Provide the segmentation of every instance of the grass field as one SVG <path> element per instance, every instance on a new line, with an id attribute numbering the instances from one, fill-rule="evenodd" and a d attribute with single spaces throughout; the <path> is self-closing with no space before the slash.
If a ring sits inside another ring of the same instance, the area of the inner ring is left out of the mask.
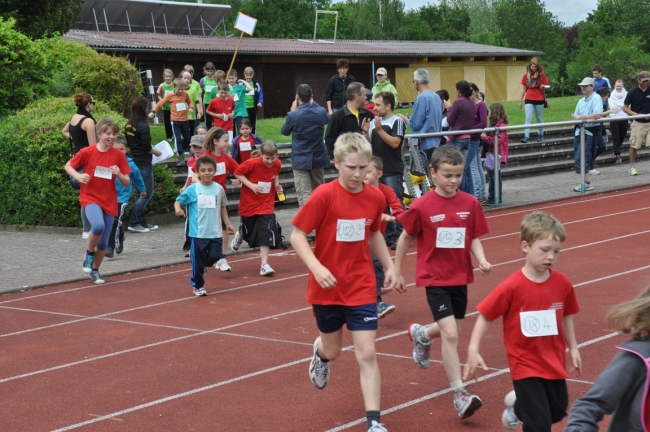
<path id="1" fill-rule="evenodd" d="M 544 110 L 543 122 L 549 122 L 566 121 L 570 120 L 576 105 L 581 96 L 569 96 L 571 97 L 552 98 L 548 99 L 549 109 Z M 291 141 L 291 137 L 283 136 L 280 132 L 281 127 L 286 118 L 273 118 L 267 119 L 257 120 L 257 131 L 259 136 L 263 139 L 271 139 L 278 143 L 286 143 Z M 517 100 L 516 101 L 502 102 L 509 117 L 509 125 L 517 125 L 524 124 L 524 113 L 523 109 L 519 109 Z M 157 143 L 165 139 L 164 125 L 152 125 L 151 132 L 153 142 Z M 399 109 L 395 112 L 403 114 L 412 114 L 412 109 Z M 408 133 L 411 132 L 409 127 Z"/>

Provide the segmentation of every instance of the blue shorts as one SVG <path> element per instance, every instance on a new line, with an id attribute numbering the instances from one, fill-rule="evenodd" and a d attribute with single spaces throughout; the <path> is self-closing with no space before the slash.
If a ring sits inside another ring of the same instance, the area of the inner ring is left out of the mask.
<path id="1" fill-rule="evenodd" d="M 349 331 L 378 330 L 378 320 L 377 303 L 357 306 L 329 305 L 312 305 L 318 328 L 322 333 L 332 333 L 339 330 L 346 324 Z"/>

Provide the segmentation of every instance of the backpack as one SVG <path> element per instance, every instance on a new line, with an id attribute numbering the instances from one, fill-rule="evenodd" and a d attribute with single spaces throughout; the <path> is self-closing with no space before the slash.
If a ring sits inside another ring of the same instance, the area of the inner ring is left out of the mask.
<path id="1" fill-rule="evenodd" d="M 284 238 L 282 235 L 282 229 L 275 215 L 273 215 L 268 227 L 271 234 L 270 244 L 269 249 L 281 249 L 285 250 L 288 249 L 288 246 L 284 244 Z"/>

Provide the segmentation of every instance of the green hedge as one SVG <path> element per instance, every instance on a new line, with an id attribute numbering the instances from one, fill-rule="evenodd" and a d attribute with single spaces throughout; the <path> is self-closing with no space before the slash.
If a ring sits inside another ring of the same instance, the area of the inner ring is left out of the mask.
<path id="1" fill-rule="evenodd" d="M 69 159 L 69 142 L 60 132 L 76 110 L 71 98 L 50 98 L 33 103 L 24 110 L 11 117 L 4 118 L 0 124 L 0 213 L 0 223 L 16 225 L 65 226 L 81 226 L 79 211 L 78 192 L 70 187 L 68 175 L 64 172 L 64 165 Z M 147 207 L 148 214 L 157 214 L 171 211 L 174 199 L 177 195 L 171 171 L 163 166 L 156 166 L 154 170 L 156 188 L 154 193 L 154 197 Z M 123 127 L 127 121 L 121 116 L 99 100 L 92 115 L 96 118 L 110 117 Z"/>

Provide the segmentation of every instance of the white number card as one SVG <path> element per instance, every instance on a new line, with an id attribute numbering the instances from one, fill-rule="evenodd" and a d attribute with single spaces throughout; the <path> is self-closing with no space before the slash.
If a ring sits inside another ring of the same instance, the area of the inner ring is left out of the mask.
<path id="1" fill-rule="evenodd" d="M 249 142 L 241 142 L 240 145 L 240 150 L 243 151 L 251 151 L 251 143 Z"/>
<path id="2" fill-rule="evenodd" d="M 97 177 L 111 180 L 112 178 L 112 172 L 111 168 L 96 166 L 94 172 L 94 176 Z"/>
<path id="3" fill-rule="evenodd" d="M 365 219 L 347 220 L 339 219 L 337 222 L 337 226 L 336 241 L 343 242 L 350 242 L 365 241 Z"/>
<path id="4" fill-rule="evenodd" d="M 175 91 L 171 90 L 164 90 L 163 97 L 163 98 L 167 96 L 167 95 L 172 93 Z"/>
<path id="5" fill-rule="evenodd" d="M 187 105 L 184 103 L 176 103 L 176 110 L 179 111 L 183 111 L 187 110 Z"/>
<path id="6" fill-rule="evenodd" d="M 216 86 L 210 85 L 206 85 L 205 88 L 205 92 L 207 93 L 211 93 L 213 89 Z"/>
<path id="7" fill-rule="evenodd" d="M 521 330 L 524 336 L 529 337 L 534 337 L 558 335 L 558 330 L 556 316 L 556 310 L 552 309 L 547 310 L 537 311 L 520 312 L 520 316 Z"/>
<path id="8" fill-rule="evenodd" d="M 271 182 L 261 182 L 261 181 L 257 183 L 258 185 L 258 186 L 262 187 L 262 192 L 260 192 L 266 194 L 270 193 L 271 189 Z"/>
<path id="9" fill-rule="evenodd" d="M 228 114 L 223 114 L 222 117 L 224 121 L 228 121 L 229 117 L 228 118 Z"/>
<path id="10" fill-rule="evenodd" d="M 226 171 L 225 162 L 220 162 L 216 164 L 216 175 L 222 175 L 226 174 Z"/>
<path id="11" fill-rule="evenodd" d="M 188 167 L 188 177 L 193 177 L 194 173 L 194 172 L 191 167 Z"/>
<path id="12" fill-rule="evenodd" d="M 465 240 L 466 228 L 453 228 L 439 227 L 437 231 L 436 248 L 465 248 Z"/>
<path id="13" fill-rule="evenodd" d="M 203 209 L 212 209 L 216 208 L 216 197 L 213 195 L 199 195 L 198 198 L 198 208 Z"/>
<path id="14" fill-rule="evenodd" d="M 239 101 L 239 97 L 236 93 L 233 98 L 235 102 Z"/>

